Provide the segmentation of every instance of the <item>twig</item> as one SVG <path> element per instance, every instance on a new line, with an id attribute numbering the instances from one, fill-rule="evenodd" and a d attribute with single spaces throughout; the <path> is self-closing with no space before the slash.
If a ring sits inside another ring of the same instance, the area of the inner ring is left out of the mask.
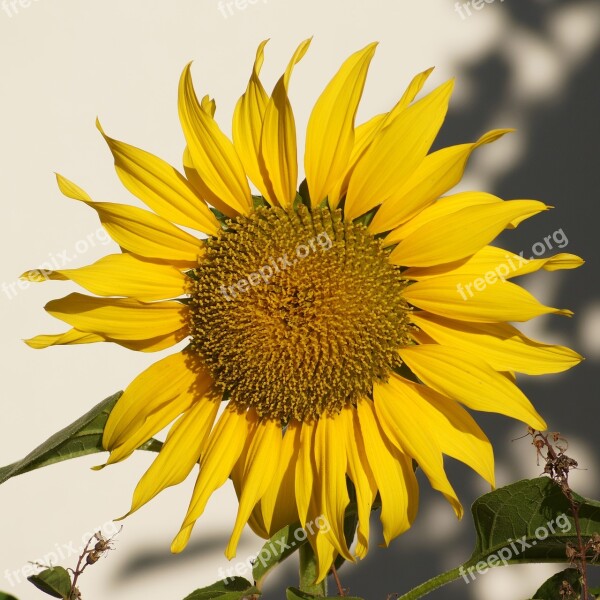
<path id="1" fill-rule="evenodd" d="M 345 596 L 345 591 L 347 591 L 343 588 L 336 569 L 335 565 L 332 565 L 331 569 L 336 585 L 338 589 L 338 593 L 341 597 Z"/>
<path id="2" fill-rule="evenodd" d="M 587 552 L 591 549 L 597 551 L 593 540 L 585 544 L 582 537 L 579 514 L 580 504 L 574 499 L 572 490 L 569 485 L 568 480 L 570 470 L 578 466 L 577 462 L 565 454 L 568 444 L 567 440 L 557 432 L 548 435 L 530 428 L 529 433 L 533 439 L 532 443 L 536 448 L 539 459 L 540 455 L 546 462 L 544 473 L 549 475 L 552 479 L 558 483 L 570 506 L 575 526 L 577 538 L 577 547 L 575 548 L 568 544 L 566 553 L 568 558 L 575 563 L 582 579 L 582 594 L 584 600 L 588 600 L 589 596 L 587 576 Z M 551 435 L 558 452 L 554 448 L 553 444 L 547 438 Z M 542 454 L 545 448 L 546 454 Z"/>

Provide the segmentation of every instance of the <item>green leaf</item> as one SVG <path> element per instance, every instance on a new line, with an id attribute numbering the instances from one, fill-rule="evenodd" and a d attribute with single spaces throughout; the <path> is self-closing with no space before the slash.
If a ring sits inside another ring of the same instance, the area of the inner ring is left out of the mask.
<path id="1" fill-rule="evenodd" d="M 558 484 L 545 476 L 534 480 L 524 480 L 496 490 L 477 499 L 471 508 L 477 535 L 476 546 L 471 558 L 459 567 L 435 577 L 402 596 L 397 600 L 414 600 L 462 576 L 468 584 L 491 568 L 503 565 L 537 562 L 567 563 L 566 550 L 567 543 L 577 546 L 577 536 L 569 502 Z M 579 520 L 583 544 L 587 543 L 595 533 L 600 533 L 600 502 L 584 498 L 573 491 L 573 498 L 579 505 Z M 587 564 L 599 564 L 598 559 L 594 560 L 590 557 Z"/>
<path id="2" fill-rule="evenodd" d="M 259 596 L 261 592 L 247 580 L 241 577 L 233 577 L 215 583 L 205 588 L 199 589 L 187 596 L 184 600 L 211 600 L 215 599 L 226 600 L 239 600 L 254 596 Z"/>
<path id="3" fill-rule="evenodd" d="M 297 539 L 298 532 L 303 530 L 299 522 L 297 522 L 283 528 L 273 535 L 263 546 L 256 558 L 253 568 L 253 577 L 258 587 L 260 588 L 267 574 L 280 563 L 296 551 L 307 542 L 306 537 L 301 540 Z"/>
<path id="4" fill-rule="evenodd" d="M 7 593 L 3 592 L 0 591 L 0 600 L 17 600 L 17 598 Z"/>
<path id="5" fill-rule="evenodd" d="M 104 451 L 102 444 L 102 434 L 109 414 L 123 392 L 119 392 L 102 401 L 87 413 L 65 428 L 51 436 L 48 440 L 27 455 L 24 459 L 4 467 L 0 468 L 0 485 L 15 476 L 59 462 L 74 458 Z M 138 449 L 158 452 L 162 446 L 161 442 L 151 439 Z"/>
<path id="6" fill-rule="evenodd" d="M 316 596 L 300 590 L 296 588 L 291 587 L 286 590 L 286 600 L 311 600 L 317 598 L 325 598 L 322 596 Z M 355 597 L 343 596 L 344 600 L 362 600 L 361 598 Z M 336 598 L 340 598 L 337 595 Z"/>
<path id="7" fill-rule="evenodd" d="M 265 578 L 271 570 L 307 543 L 307 538 L 303 535 L 302 539 L 298 539 L 298 532 L 304 531 L 300 523 L 296 522 L 283 528 L 273 535 L 263 546 L 255 561 L 253 569 L 253 576 L 257 586 L 261 588 Z M 355 502 L 351 502 L 346 511 L 344 523 L 344 530 L 349 548 L 355 535 L 357 520 L 357 511 Z M 337 569 L 344 562 L 343 559 L 335 563 Z M 380 506 L 375 501 L 374 508 Z"/>
<path id="8" fill-rule="evenodd" d="M 560 593 L 564 581 L 572 587 L 575 594 L 573 598 L 580 598 L 582 589 L 581 576 L 578 570 L 573 568 L 568 568 L 554 575 L 541 586 L 533 596 L 533 600 L 561 600 L 566 597 Z"/>
<path id="9" fill-rule="evenodd" d="M 27 578 L 34 586 L 52 597 L 69 600 L 72 585 L 71 578 L 67 570 L 62 567 L 51 567 Z"/>
<path id="10" fill-rule="evenodd" d="M 299 549 L 299 582 L 301 591 L 317 597 L 326 597 L 328 589 L 327 583 L 327 577 L 325 577 L 319 582 L 316 581 L 319 573 L 319 566 L 317 557 L 310 544 L 306 544 Z"/>
<path id="11" fill-rule="evenodd" d="M 566 556 L 566 543 L 577 544 L 576 530 L 569 503 L 558 484 L 545 476 L 537 479 L 520 481 L 480 497 L 473 505 L 472 511 L 477 533 L 476 549 L 468 563 L 473 564 L 496 554 L 508 563 L 549 562 L 568 562 Z M 580 504 L 579 519 L 584 544 L 596 533 L 600 533 L 600 502 L 586 499 L 573 492 L 573 499 Z"/>
<path id="12" fill-rule="evenodd" d="M 300 590 L 296 588 L 291 587 L 286 589 L 286 600 L 308 600 L 319 597 Z"/>

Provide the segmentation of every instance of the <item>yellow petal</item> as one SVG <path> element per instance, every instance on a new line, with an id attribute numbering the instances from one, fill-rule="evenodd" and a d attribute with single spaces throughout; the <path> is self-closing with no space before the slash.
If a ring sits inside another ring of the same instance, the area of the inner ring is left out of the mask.
<path id="1" fill-rule="evenodd" d="M 400 352 L 401 358 L 418 378 L 425 384 L 442 394 L 458 401 L 475 410 L 502 414 L 522 421 L 535 429 L 542 430 L 546 429 L 546 424 L 520 389 L 494 370 L 481 359 L 457 348 L 434 345 L 420 345 L 403 348 Z"/>
<path id="2" fill-rule="evenodd" d="M 546 210 L 547 206 L 540 202 L 531 200 L 515 200 L 499 203 L 485 204 L 464 208 L 452 214 L 437 218 L 425 224 L 402 240 L 390 255 L 390 263 L 405 266 L 431 266 L 454 261 L 473 255 L 494 239 L 516 218 L 529 217 Z"/>
<path id="3" fill-rule="evenodd" d="M 216 104 L 215 100 L 210 98 L 209 95 L 205 95 L 201 100 L 200 105 L 201 109 L 212 117 L 214 117 L 216 110 Z"/>
<path id="4" fill-rule="evenodd" d="M 469 258 L 445 264 L 422 268 L 414 267 L 408 269 L 403 273 L 408 279 L 421 280 L 442 275 L 459 275 L 471 281 L 478 277 L 485 277 L 486 273 L 495 273 L 498 278 L 508 279 L 538 271 L 540 269 L 551 271 L 577 268 L 584 264 L 583 260 L 575 255 L 564 253 L 559 254 L 542 259 L 527 259 L 522 253 L 518 255 L 501 248 L 490 246 L 486 246 Z"/>
<path id="5" fill-rule="evenodd" d="M 117 340 L 144 340 L 173 333 L 185 327 L 187 307 L 179 302 L 170 301 L 147 304 L 131 299 L 108 299 L 92 297 L 73 293 L 63 298 L 50 301 L 45 308 L 52 316 L 60 319 L 79 330 L 97 334 Z"/>
<path id="6" fill-rule="evenodd" d="M 349 183 L 344 214 L 347 219 L 354 219 L 397 194 L 409 176 L 425 157 L 443 122 L 447 109 L 453 84 L 451 80 L 406 109 L 386 127 L 382 129 L 361 158 L 353 172 Z"/>
<path id="7" fill-rule="evenodd" d="M 295 479 L 296 460 L 300 447 L 300 434 L 303 426 L 297 421 L 293 420 L 288 423 L 284 435 L 278 460 L 277 471 L 268 489 L 260 501 L 260 509 L 263 522 L 268 533 L 272 535 L 287 524 L 292 523 L 298 520 L 298 511 L 296 506 Z"/>
<path id="8" fill-rule="evenodd" d="M 231 141 L 223 133 L 212 116 L 200 106 L 195 93 L 191 76 L 190 65 L 187 65 L 180 80 L 179 93 L 179 115 L 193 165 L 207 187 L 213 194 L 239 213 L 247 214 L 252 206 L 251 194 L 244 169 Z"/>
<path id="9" fill-rule="evenodd" d="M 169 221 L 198 230 L 208 235 L 216 236 L 221 230 L 219 222 L 193 188 L 177 170 L 161 159 L 145 151 L 107 136 L 97 120 L 97 126 L 107 143 L 114 157 L 116 171 L 124 186 L 160 216 Z"/>
<path id="10" fill-rule="evenodd" d="M 176 344 L 185 338 L 187 334 L 186 327 L 175 332 L 162 336 L 141 340 L 117 340 L 104 336 L 93 333 L 83 332 L 73 328 L 63 334 L 45 335 L 39 335 L 24 341 L 26 344 L 35 349 L 42 349 L 56 345 L 70 345 L 103 342 L 112 342 L 131 350 L 143 352 L 156 352 L 170 347 Z"/>
<path id="11" fill-rule="evenodd" d="M 416 282 L 408 286 L 403 293 L 403 297 L 414 306 L 445 317 L 474 322 L 525 321 L 544 314 L 559 314 L 570 317 L 573 313 L 565 309 L 558 309 L 542 305 L 528 292 L 519 286 L 506 281 L 502 282 L 497 278 L 489 283 L 481 277 L 470 281 L 462 275 L 446 275 L 448 276 L 435 277 Z"/>
<path id="12" fill-rule="evenodd" d="M 102 224 L 109 234 L 122 248 L 145 258 L 167 260 L 176 266 L 187 267 L 196 267 L 198 257 L 203 253 L 202 242 L 186 232 L 181 230 L 163 218 L 148 211 L 136 207 L 111 203 L 95 202 L 80 188 L 57 174 L 58 185 L 62 192 L 69 197 L 83 202 L 98 212 Z"/>
<path id="13" fill-rule="evenodd" d="M 400 100 L 394 108 L 386 117 L 385 125 L 390 123 L 406 108 L 410 105 L 422 89 L 435 67 L 431 67 L 426 70 L 416 75 L 411 81 L 409 85 L 403 94 Z"/>
<path id="14" fill-rule="evenodd" d="M 201 516 L 212 493 L 226 482 L 234 466 L 241 454 L 250 429 L 250 424 L 247 413 L 238 411 L 228 406 L 222 414 L 210 435 L 204 457 L 201 463 L 200 471 L 188 510 L 180 531 L 173 541 L 171 548 L 172 552 L 177 553 L 182 551 L 187 544 L 196 520 Z"/>
<path id="15" fill-rule="evenodd" d="M 184 169 L 187 179 L 190 184 L 199 196 L 227 217 L 234 218 L 240 214 L 239 211 L 233 208 L 223 201 L 211 191 L 193 165 L 191 155 L 188 148 L 186 147 L 182 156 Z"/>
<path id="16" fill-rule="evenodd" d="M 180 483 L 185 480 L 199 459 L 217 414 L 220 402 L 204 398 L 199 400 L 173 424 L 157 457 L 138 483 L 133 496 L 132 505 L 128 515 L 137 510 L 166 488 Z"/>
<path id="17" fill-rule="evenodd" d="M 329 525 L 327 531 L 323 533 L 339 554 L 352 562 L 354 560 L 347 547 L 344 532 L 344 524 L 345 510 L 350 501 L 348 493 L 346 479 L 347 461 L 345 443 L 345 432 L 343 428 L 345 421 L 336 416 L 322 415 L 319 419 L 316 426 L 314 451 L 316 470 L 318 481 L 313 492 L 317 497 L 317 512 L 325 517 Z"/>
<path id="18" fill-rule="evenodd" d="M 55 271 L 44 271 L 42 277 L 39 270 L 25 272 L 21 277 L 32 281 L 57 280 L 67 279 L 73 281 L 92 293 L 101 296 L 128 296 L 146 302 L 180 296 L 185 292 L 188 280 L 187 276 L 177 269 L 168 265 L 161 265 L 139 259 L 129 254 L 113 254 L 102 258 L 93 264 L 76 269 L 63 269 Z"/>
<path id="19" fill-rule="evenodd" d="M 238 101 L 234 111 L 232 132 L 234 145 L 237 152 L 250 179 L 259 190 L 264 197 L 268 192 L 269 182 L 264 179 L 264 166 L 260 150 L 262 127 L 267 105 L 269 98 L 259 78 L 260 71 L 264 60 L 264 49 L 268 40 L 264 40 L 258 47 L 251 77 L 245 92 Z"/>
<path id="20" fill-rule="evenodd" d="M 374 117 L 356 128 L 354 134 L 354 142 L 350 158 L 344 174 L 333 187 L 329 193 L 329 202 L 330 206 L 333 210 L 337 208 L 342 197 L 346 195 L 351 176 L 358 162 L 364 153 L 383 126 L 389 113 L 385 113 Z"/>
<path id="21" fill-rule="evenodd" d="M 493 487 L 495 483 L 493 449 L 489 440 L 468 412 L 457 403 L 426 386 L 415 383 L 393 373 L 387 385 L 387 400 L 385 393 L 379 394 L 380 402 L 375 398 L 375 410 L 388 413 L 388 424 L 401 422 L 397 430 L 404 437 L 412 437 L 414 444 L 431 444 L 445 454 L 468 465 Z M 412 431 L 407 432 L 408 422 L 419 425 Z M 414 457 L 419 463 L 419 456 Z"/>
<path id="22" fill-rule="evenodd" d="M 277 461 L 273 459 L 280 455 L 282 443 L 281 422 L 267 419 L 260 419 L 250 411 L 252 427 L 244 450 L 240 459 L 243 463 L 241 467 L 241 493 L 235 525 L 225 553 L 228 560 L 236 556 L 236 548 L 244 526 L 247 522 L 254 508 L 265 493 L 274 478 L 277 468 Z"/>
<path id="23" fill-rule="evenodd" d="M 285 72 L 276 84 L 271 97 L 268 101 L 263 122 L 261 145 L 261 152 L 270 185 L 266 192 L 268 201 L 273 205 L 280 205 L 286 208 L 292 208 L 296 195 L 298 172 L 297 157 L 296 128 L 292 108 L 288 98 L 288 87 L 293 67 L 302 59 L 310 44 L 310 38 L 300 44 L 289 63 Z"/>
<path id="24" fill-rule="evenodd" d="M 377 45 L 373 43 L 352 55 L 346 60 L 320 96 L 313 109 L 308 124 L 306 138 L 305 171 L 312 207 L 318 206 L 345 173 L 354 146 L 354 123 L 358 107 L 363 91 L 369 66 Z"/>
<path id="25" fill-rule="evenodd" d="M 326 536 L 318 532 L 313 535 L 308 536 L 309 542 L 310 542 L 317 559 L 317 576 L 314 583 L 320 583 L 329 573 L 334 562 L 337 557 L 337 553 L 334 547 Z"/>
<path id="26" fill-rule="evenodd" d="M 500 203 L 504 202 L 501 198 L 485 192 L 460 192 L 440 199 L 424 209 L 405 223 L 399 226 L 389 233 L 384 239 L 384 246 L 389 246 L 397 243 L 404 239 L 425 225 L 437 219 L 451 215 L 465 208 L 489 204 Z"/>
<path id="27" fill-rule="evenodd" d="M 189 359 L 173 355 L 153 365 L 134 380 L 126 390 L 111 413 L 104 432 L 103 445 L 111 452 L 106 464 L 111 464 L 121 461 L 131 455 L 136 449 L 171 423 L 180 415 L 190 409 L 196 400 L 206 394 L 212 386 L 212 379 L 197 368 L 190 369 L 186 363 Z"/>
<path id="28" fill-rule="evenodd" d="M 29 347 L 36 349 L 43 349 L 55 345 L 70 345 L 101 342 L 106 341 L 103 337 L 96 334 L 85 332 L 73 328 L 64 333 L 52 335 L 39 335 L 29 339 L 23 340 Z"/>
<path id="29" fill-rule="evenodd" d="M 157 361 L 137 376 L 128 386 L 111 412 L 103 433 L 103 447 L 111 451 L 123 443 L 154 413 L 167 406 L 177 398 L 187 395 L 192 396 L 190 392 L 198 379 L 199 391 L 209 389 L 212 382 L 204 372 L 198 370 L 197 360 L 187 352 L 179 352 Z"/>
<path id="30" fill-rule="evenodd" d="M 421 90 L 434 69 L 430 68 L 418 74 L 413 78 L 401 98 L 390 112 L 377 115 L 366 122 L 357 127 L 355 133 L 355 142 L 352 153 L 352 158 L 351 162 L 355 162 L 372 142 L 381 129 L 394 121 L 410 104 Z"/>
<path id="31" fill-rule="evenodd" d="M 130 350 L 142 352 L 156 352 L 173 346 L 188 336 L 188 327 L 182 327 L 181 329 L 169 334 L 150 338 L 142 340 L 118 340 L 106 337 L 105 341 L 115 343 Z"/>
<path id="32" fill-rule="evenodd" d="M 375 383 L 373 391 L 375 409 L 380 423 L 387 436 L 399 450 L 406 453 L 415 459 L 428 478 L 433 488 L 441 492 L 451 505 L 458 517 L 462 518 L 463 510 L 456 494 L 445 474 L 441 447 L 436 438 L 448 433 L 435 428 L 436 419 L 430 420 L 422 407 L 402 385 L 398 379 L 392 376 L 386 384 Z"/>
<path id="33" fill-rule="evenodd" d="M 374 500 L 377 494 L 377 485 L 366 458 L 366 453 L 355 407 L 347 406 L 340 412 L 340 418 L 344 420 L 343 431 L 345 435 L 347 458 L 347 472 L 354 485 L 356 496 L 358 522 L 357 533 L 357 540 L 355 552 L 358 557 L 365 558 L 369 545 L 370 517 Z"/>
<path id="34" fill-rule="evenodd" d="M 368 148 L 382 128 L 393 121 L 414 99 L 422 88 L 433 68 L 431 68 L 415 76 L 400 100 L 390 112 L 377 115 L 356 128 L 351 156 L 344 174 L 329 193 L 329 203 L 332 209 L 337 208 L 340 200 L 347 192 L 349 181 L 354 168 L 364 152 Z"/>
<path id="35" fill-rule="evenodd" d="M 561 346 L 544 344 L 530 339 L 511 325 L 504 323 L 492 323 L 488 324 L 461 322 L 422 312 L 412 312 L 411 317 L 412 322 L 425 332 L 439 344 L 464 350 L 482 358 L 494 369 L 500 371 L 515 371 L 532 375 L 562 372 L 578 364 L 583 358 L 571 349 Z"/>
<path id="36" fill-rule="evenodd" d="M 381 519 L 385 544 L 389 545 L 392 539 L 400 535 L 410 528 L 416 516 L 419 495 L 418 486 L 412 467 L 410 459 L 391 444 L 383 432 L 374 411 L 373 403 L 369 400 L 365 399 L 358 402 L 357 410 L 360 431 L 364 444 L 367 459 L 377 485 L 382 502 Z"/>
<path id="37" fill-rule="evenodd" d="M 406 181 L 403 187 L 392 197 L 383 203 L 370 224 L 369 229 L 373 234 L 389 231 L 414 216 L 419 214 L 424 208 L 432 203 L 440 196 L 458 184 L 462 178 L 468 161 L 474 150 L 481 146 L 496 141 L 511 130 L 491 130 L 474 143 L 458 145 L 442 149 L 428 155 Z"/>
<path id="38" fill-rule="evenodd" d="M 540 268 L 542 268 L 547 271 L 553 271 L 578 268 L 586 262 L 579 256 L 567 253 L 561 253 L 544 259 L 535 259 L 529 260 L 527 266 L 522 269 L 518 274 L 521 275 L 536 271 Z"/>
<path id="39" fill-rule="evenodd" d="M 303 422 L 300 437 L 300 444 L 296 466 L 295 477 L 295 484 L 296 500 L 300 522 L 303 527 L 306 525 L 308 512 L 313 494 L 312 493 L 314 482 L 316 475 L 316 467 L 314 457 L 314 441 L 316 426 L 316 422 L 312 421 Z"/>

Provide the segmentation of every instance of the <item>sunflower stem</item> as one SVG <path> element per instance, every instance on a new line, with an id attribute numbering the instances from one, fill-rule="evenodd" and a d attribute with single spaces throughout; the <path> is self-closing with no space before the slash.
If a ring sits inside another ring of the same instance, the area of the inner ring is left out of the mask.
<path id="1" fill-rule="evenodd" d="M 461 577 L 461 570 L 464 566 L 458 567 L 437 576 L 414 588 L 407 593 L 397 598 L 397 600 L 416 600 L 445 585 Z"/>
<path id="2" fill-rule="evenodd" d="M 318 575 L 318 565 L 317 560 L 310 543 L 305 543 L 299 549 L 299 580 L 300 578 L 299 590 L 316 596 L 327 597 L 327 579 L 325 578 L 319 583 L 315 583 Z"/>

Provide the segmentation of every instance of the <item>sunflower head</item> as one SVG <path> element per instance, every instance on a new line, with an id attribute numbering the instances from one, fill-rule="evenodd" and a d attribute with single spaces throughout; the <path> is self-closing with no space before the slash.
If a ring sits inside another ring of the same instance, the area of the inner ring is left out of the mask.
<path id="1" fill-rule="evenodd" d="M 142 372 L 127 388 L 110 415 L 102 438 L 111 464 L 122 459 L 170 424 L 163 448 L 135 489 L 131 512 L 198 469 L 192 500 L 172 550 L 183 550 L 212 493 L 231 477 L 239 498 L 239 510 L 226 554 L 231 558 L 246 522 L 264 538 L 299 519 L 318 558 L 318 580 L 323 579 L 339 554 L 350 561 L 368 552 L 370 511 L 379 499 L 385 544 L 409 528 L 415 518 L 419 491 L 412 464 L 417 464 L 460 516 L 463 509 L 444 471 L 444 454 L 465 463 L 494 485 L 492 447 L 468 410 L 495 412 L 513 417 L 536 429 L 546 428 L 543 420 L 515 383 L 514 373 L 540 374 L 564 371 L 582 358 L 567 348 L 530 340 L 510 324 L 550 313 L 570 315 L 570 311 L 544 306 L 510 279 L 535 271 L 576 268 L 583 261 L 570 253 L 528 261 L 490 244 L 499 233 L 549 208 L 537 200 L 504 200 L 482 192 L 451 193 L 474 150 L 503 136 L 508 130 L 493 130 L 476 141 L 430 152 L 445 117 L 454 82 L 448 82 L 417 99 L 432 70 L 417 75 L 391 110 L 357 125 L 356 115 L 375 43 L 353 54 L 341 66 L 315 104 L 306 129 L 305 180 L 299 185 L 295 122 L 288 94 L 292 72 L 310 45 L 302 42 L 269 95 L 259 78 L 266 41 L 259 46 L 248 85 L 235 108 L 231 141 L 217 125 L 214 100 L 196 97 L 188 65 L 179 85 L 179 114 L 186 141 L 182 173 L 152 154 L 105 135 L 120 179 L 150 210 L 120 204 L 96 202 L 81 188 L 59 176 L 62 192 L 94 209 L 121 251 L 83 268 L 52 271 L 42 279 L 73 280 L 93 295 L 73 294 L 47 304 L 47 312 L 71 325 L 67 332 L 27 340 L 32 347 L 110 341 L 135 351 L 150 352 L 183 345 Z M 358 519 L 354 552 L 344 530 L 344 516 L 352 498 Z M 39 270 L 23 275 L 39 282 Z"/>
<path id="2" fill-rule="evenodd" d="M 347 404 L 356 404 L 360 398 L 371 393 L 373 381 L 386 382 L 394 366 L 400 365 L 398 350 L 409 341 L 408 305 L 401 295 L 404 285 L 400 268 L 388 262 L 388 254 L 362 224 L 343 220 L 340 210 L 332 211 L 327 207 L 310 210 L 302 204 L 295 211 L 262 207 L 229 223 L 219 238 L 208 240 L 206 253 L 194 271 L 190 305 L 191 344 L 209 370 L 217 386 L 230 400 L 231 404 L 246 409 L 254 408 L 260 418 L 279 419 L 284 424 L 295 418 L 301 421 L 327 413 L 336 414 Z"/>

